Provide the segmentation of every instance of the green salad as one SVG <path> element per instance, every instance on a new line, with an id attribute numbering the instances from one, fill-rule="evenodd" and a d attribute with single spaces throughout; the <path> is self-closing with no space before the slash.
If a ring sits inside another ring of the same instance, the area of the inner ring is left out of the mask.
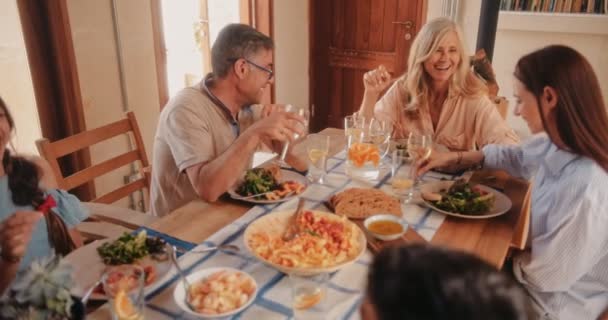
<path id="1" fill-rule="evenodd" d="M 278 188 L 278 182 L 274 176 L 271 170 L 263 168 L 254 168 L 246 171 L 243 182 L 237 187 L 236 191 L 239 195 L 244 196 L 249 196 L 263 193 L 272 191 Z"/>
<path id="2" fill-rule="evenodd" d="M 126 233 L 116 240 L 112 242 L 105 243 L 96 249 L 105 264 L 109 265 L 130 264 L 150 254 L 163 253 L 164 251 L 165 242 L 161 239 L 157 237 L 147 237 L 146 231 L 142 230 L 136 235 Z"/>
<path id="3" fill-rule="evenodd" d="M 494 195 L 470 184 L 462 180 L 458 180 L 447 190 L 442 190 L 438 193 L 441 195 L 441 200 L 437 201 L 430 201 L 433 205 L 439 209 L 450 212 L 468 215 L 481 215 L 486 213 L 493 208 L 494 200 Z"/>

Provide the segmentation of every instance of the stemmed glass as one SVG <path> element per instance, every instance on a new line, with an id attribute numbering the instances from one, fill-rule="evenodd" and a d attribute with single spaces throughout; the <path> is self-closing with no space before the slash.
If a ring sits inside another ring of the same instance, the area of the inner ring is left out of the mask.
<path id="1" fill-rule="evenodd" d="M 309 110 L 306 108 L 298 107 L 291 105 L 286 105 L 283 111 L 293 113 L 299 115 L 305 119 L 304 124 L 298 124 L 302 130 L 302 131 L 307 132 L 309 123 Z M 276 161 L 279 166 L 284 167 L 290 167 L 290 165 L 285 162 L 285 160 L 290 144 L 289 142 L 284 142 L 283 148 L 279 157 Z M 294 134 L 293 138 L 296 140 L 300 138 L 300 134 Z"/>
<path id="2" fill-rule="evenodd" d="M 367 133 L 369 136 L 372 143 L 378 146 L 381 154 L 381 158 L 384 158 L 388 152 L 390 148 L 390 144 L 391 130 L 389 123 L 385 121 L 374 118 L 372 118 L 367 129 Z"/>
<path id="3" fill-rule="evenodd" d="M 324 183 L 323 179 L 327 171 L 327 159 L 329 151 L 330 141 L 330 136 L 319 134 L 309 134 L 306 141 L 309 164 L 308 177 L 312 182 L 320 184 Z"/>
<path id="4" fill-rule="evenodd" d="M 415 165 L 419 163 L 424 161 L 430 157 L 432 150 L 432 139 L 431 135 L 423 134 L 419 134 L 411 132 L 408 137 L 407 142 L 407 151 L 414 161 Z M 419 179 L 417 176 L 414 182 L 415 189 L 419 184 Z"/>
<path id="5" fill-rule="evenodd" d="M 353 136 L 357 136 L 357 137 L 361 135 L 365 127 L 365 117 L 354 114 L 344 117 L 344 130 L 346 138 Z"/>

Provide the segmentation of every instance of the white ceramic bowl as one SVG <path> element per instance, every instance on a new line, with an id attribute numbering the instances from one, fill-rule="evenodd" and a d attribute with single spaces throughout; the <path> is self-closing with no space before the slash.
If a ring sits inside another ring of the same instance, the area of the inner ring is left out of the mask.
<path id="1" fill-rule="evenodd" d="M 403 219 L 393 215 L 389 214 L 379 214 L 381 215 L 376 215 L 369 217 L 364 220 L 364 226 L 368 232 L 377 238 L 384 241 L 388 241 L 397 239 L 403 235 L 407 231 L 408 225 Z M 397 233 L 389 235 L 378 234 L 370 230 L 369 227 L 370 224 L 377 221 L 390 221 L 398 223 L 402 225 L 403 229 L 401 233 Z"/>
<path id="2" fill-rule="evenodd" d="M 174 291 L 173 295 L 176 303 L 182 310 L 191 315 L 201 319 L 216 319 L 234 315 L 242 311 L 250 305 L 256 298 L 258 291 L 258 285 L 254 278 L 247 273 L 233 268 L 223 267 L 215 267 L 213 268 L 208 268 L 197 270 L 186 277 L 188 281 L 192 284 L 201 280 L 217 272 L 221 271 L 236 272 L 244 275 L 252 280 L 256 287 L 254 292 L 246 303 L 241 307 L 225 313 L 213 315 L 202 314 L 194 311 L 189 308 L 185 301 L 186 292 L 184 288 L 184 284 L 180 277 Z"/>

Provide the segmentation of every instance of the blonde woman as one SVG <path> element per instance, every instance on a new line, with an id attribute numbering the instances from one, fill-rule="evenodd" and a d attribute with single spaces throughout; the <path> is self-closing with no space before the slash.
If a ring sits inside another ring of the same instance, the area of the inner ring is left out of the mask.
<path id="1" fill-rule="evenodd" d="M 408 72 L 395 81 L 383 65 L 366 73 L 363 79 L 365 90 L 359 114 L 368 119 L 374 117 L 392 124 L 394 138 L 405 138 L 410 132 L 431 135 L 435 143 L 446 147 L 451 150 L 473 150 L 489 144 L 515 144 L 519 142 L 519 138 L 500 116 L 494 104 L 488 99 L 486 86 L 471 72 L 460 30 L 454 22 L 446 18 L 437 18 L 424 25 L 412 44 L 408 61 Z M 393 82 L 392 87 L 378 100 L 380 94 Z"/>

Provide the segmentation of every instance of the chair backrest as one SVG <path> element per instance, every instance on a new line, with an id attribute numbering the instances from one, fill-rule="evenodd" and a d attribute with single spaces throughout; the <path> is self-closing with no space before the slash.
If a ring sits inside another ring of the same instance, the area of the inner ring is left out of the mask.
<path id="1" fill-rule="evenodd" d="M 77 134 L 51 143 L 48 139 L 40 139 L 36 141 L 39 154 L 48 161 L 53 171 L 61 189 L 70 190 L 93 180 L 98 177 L 136 161 L 140 161 L 142 177 L 134 181 L 130 182 L 92 200 L 92 202 L 111 204 L 135 192 L 145 188 L 149 190 L 151 178 L 149 172 L 149 165 L 143 142 L 135 116 L 133 112 L 126 112 L 126 118 L 104 126 Z M 58 160 L 59 158 L 95 144 L 129 132 L 131 132 L 135 143 L 135 149 L 102 162 L 65 177 L 63 175 Z"/>

